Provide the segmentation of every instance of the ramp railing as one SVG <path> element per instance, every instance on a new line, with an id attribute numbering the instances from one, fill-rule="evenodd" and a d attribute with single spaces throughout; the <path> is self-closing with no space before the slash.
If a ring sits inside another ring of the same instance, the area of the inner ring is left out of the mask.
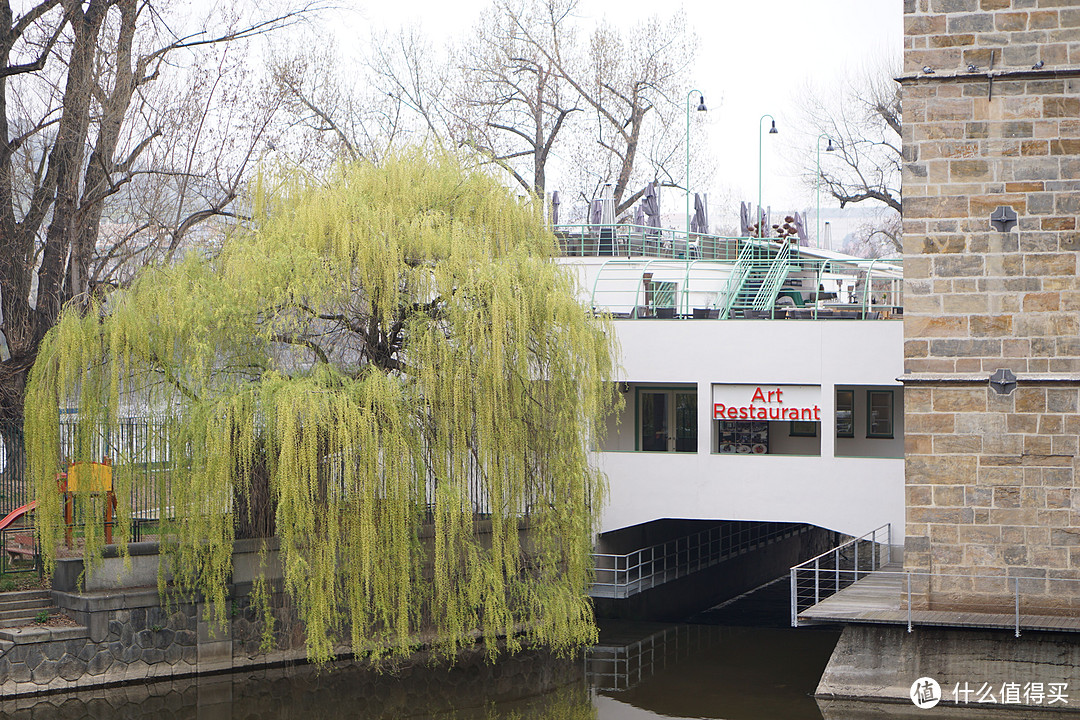
<path id="1" fill-rule="evenodd" d="M 740 522 L 724 522 L 699 532 L 624 554 L 594 553 L 595 579 L 589 593 L 593 597 L 624 599 L 643 591 L 712 566 L 732 558 L 804 531 L 808 527 L 802 524 L 788 523 Z"/>
<path id="2" fill-rule="evenodd" d="M 798 627 L 798 614 L 803 610 L 814 605 L 846 588 L 872 572 L 877 571 L 892 561 L 891 524 L 886 524 L 861 536 L 850 540 L 813 558 L 791 568 L 791 621 L 793 627 Z"/>

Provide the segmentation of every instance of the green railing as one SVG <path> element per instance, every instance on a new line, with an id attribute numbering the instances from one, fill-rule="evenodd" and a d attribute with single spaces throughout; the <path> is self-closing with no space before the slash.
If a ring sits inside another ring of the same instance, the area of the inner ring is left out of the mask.
<path id="1" fill-rule="evenodd" d="M 683 260 L 716 260 L 735 261 L 747 242 L 761 242 L 754 239 L 693 233 L 688 238 L 683 231 L 628 224 L 607 225 L 559 225 L 554 228 L 559 254 L 570 257 L 634 257 Z"/>
<path id="2" fill-rule="evenodd" d="M 753 243 L 748 243 L 743 246 L 723 292 L 722 296 L 718 296 L 718 300 L 722 297 L 724 304 L 719 315 L 720 319 L 728 319 L 731 315 L 731 311 L 737 301 L 738 295 L 754 263 L 755 249 Z"/>
<path id="3" fill-rule="evenodd" d="M 769 255 L 763 256 L 756 241 L 742 244 L 739 255 L 730 261 L 641 258 L 611 258 L 583 270 L 591 288 L 589 299 L 595 313 L 607 312 L 618 318 L 725 319 L 748 318 L 771 319 L 887 319 L 900 317 L 903 310 L 902 266 L 895 260 L 814 258 L 805 251 L 793 259 L 794 247 L 773 244 Z"/>
<path id="4" fill-rule="evenodd" d="M 764 311 L 773 308 L 781 288 L 791 269 L 791 243 L 784 242 L 777 253 L 765 274 L 760 288 L 751 305 L 752 309 L 758 311 Z"/>

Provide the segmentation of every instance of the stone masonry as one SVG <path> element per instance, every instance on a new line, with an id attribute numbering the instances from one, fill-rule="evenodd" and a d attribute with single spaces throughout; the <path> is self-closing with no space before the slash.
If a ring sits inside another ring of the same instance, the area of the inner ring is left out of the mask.
<path id="1" fill-rule="evenodd" d="M 907 540 L 905 563 L 909 570 L 930 573 L 933 579 L 920 587 L 922 608 L 1012 612 L 1017 591 L 1023 613 L 1055 615 L 1080 609 L 1080 490 L 1077 459 L 1080 424 L 1080 285 L 1077 275 L 1080 246 L 1080 0 L 905 0 L 905 53 L 903 87 L 905 307 L 905 371 Z M 992 229 L 989 216 L 1000 205 L 1013 209 L 1019 222 L 1007 232 Z M 1000 394 L 987 380 L 1000 368 L 1015 373 L 1015 384 L 1002 384 Z"/>

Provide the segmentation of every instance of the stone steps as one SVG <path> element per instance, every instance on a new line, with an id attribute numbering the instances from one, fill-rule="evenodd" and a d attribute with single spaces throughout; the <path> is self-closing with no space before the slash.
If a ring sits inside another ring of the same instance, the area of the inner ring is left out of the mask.
<path id="1" fill-rule="evenodd" d="M 46 612 L 51 616 L 60 611 L 53 604 L 50 591 L 22 591 L 16 592 L 0 593 L 0 628 L 9 628 L 33 625 L 42 611 Z"/>

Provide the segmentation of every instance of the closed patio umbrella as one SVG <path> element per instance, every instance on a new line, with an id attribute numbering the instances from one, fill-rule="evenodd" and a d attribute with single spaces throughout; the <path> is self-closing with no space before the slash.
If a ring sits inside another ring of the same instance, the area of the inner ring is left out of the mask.
<path id="1" fill-rule="evenodd" d="M 751 208 L 749 203 L 740 201 L 740 234 L 745 237 L 750 235 L 752 222 L 751 221 Z"/>
<path id="2" fill-rule="evenodd" d="M 691 222 L 691 231 L 701 234 L 708 234 L 709 230 L 707 207 L 707 195 L 694 193 L 694 206 L 695 210 Z"/>
<path id="3" fill-rule="evenodd" d="M 612 187 L 610 183 L 606 183 L 601 193 L 600 204 L 601 213 L 600 220 L 600 233 L 598 254 L 602 256 L 610 256 L 614 254 L 613 238 L 615 219 L 615 208 Z"/>

